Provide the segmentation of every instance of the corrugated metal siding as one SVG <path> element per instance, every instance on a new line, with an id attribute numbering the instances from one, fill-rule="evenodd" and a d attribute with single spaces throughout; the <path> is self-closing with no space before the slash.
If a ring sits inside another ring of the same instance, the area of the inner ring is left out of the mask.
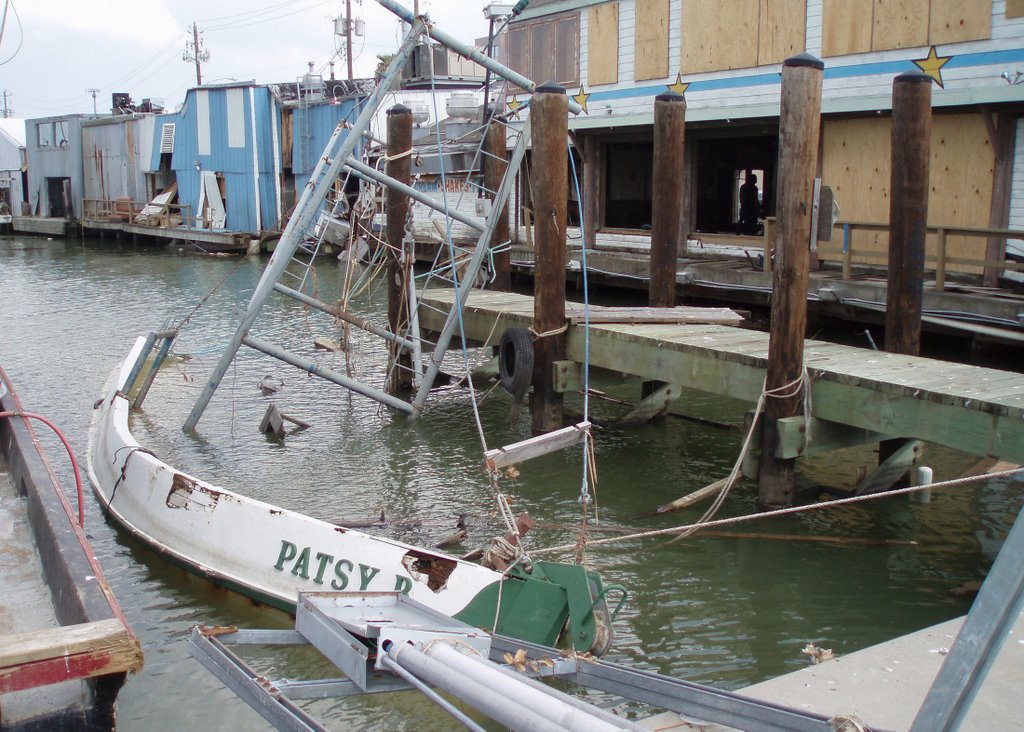
<path id="1" fill-rule="evenodd" d="M 47 194 L 46 179 L 50 177 L 70 178 L 71 185 L 73 213 L 75 217 L 81 215 L 83 194 L 83 157 L 81 143 L 81 115 L 28 119 L 26 125 L 27 140 L 26 145 L 29 189 L 27 194 L 34 214 L 38 207 L 39 215 L 44 217 L 49 216 L 50 204 Z M 37 125 L 55 122 L 64 122 L 66 134 L 67 147 L 56 146 L 44 148 L 38 147 Z"/>
<path id="2" fill-rule="evenodd" d="M 83 164 L 83 190 L 85 198 L 108 200 L 126 196 L 138 202 L 147 199 L 146 174 L 151 170 L 150 161 L 155 125 L 155 120 L 151 117 L 128 118 L 97 125 L 92 123 L 82 127 Z"/>

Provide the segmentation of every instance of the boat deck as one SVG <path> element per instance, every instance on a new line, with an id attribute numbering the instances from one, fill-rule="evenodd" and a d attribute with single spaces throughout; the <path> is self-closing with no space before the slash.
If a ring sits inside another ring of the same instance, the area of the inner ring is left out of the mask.
<path id="1" fill-rule="evenodd" d="M 813 383 L 813 416 L 826 428 L 832 423 L 882 436 L 914 438 L 952 447 L 981 456 L 989 455 L 1024 464 L 1024 374 L 810 340 L 805 342 L 805 363 Z M 728 325 L 648 322 L 639 313 L 633 322 L 591 322 L 589 337 L 589 360 L 592 367 L 755 402 L 761 394 L 767 366 L 768 333 Z M 531 326 L 534 298 L 514 293 L 474 290 L 467 301 L 463 320 L 467 341 L 496 346 L 506 328 Z M 419 315 L 422 330 L 439 331 L 455 297 L 452 290 L 430 290 L 422 296 Z M 584 361 L 586 342 L 581 313 L 569 313 L 566 358 L 580 365 Z M 800 429 L 804 421 L 800 417 L 791 425 L 780 425 L 783 444 L 779 457 L 798 457 L 807 447 Z"/>

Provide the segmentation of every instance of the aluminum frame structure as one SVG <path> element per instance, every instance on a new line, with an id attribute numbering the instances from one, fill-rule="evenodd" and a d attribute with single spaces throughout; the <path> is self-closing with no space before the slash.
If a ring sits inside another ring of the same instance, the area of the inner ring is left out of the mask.
<path id="1" fill-rule="evenodd" d="M 512 190 L 515 174 L 524 159 L 529 140 L 529 119 L 519 135 L 501 185 L 497 191 L 485 224 L 452 211 L 443 203 L 365 165 L 353 156 L 358 141 L 364 136 L 379 105 L 397 83 L 399 73 L 412 53 L 419 38 L 426 35 L 484 66 L 500 77 L 529 90 L 535 88 L 533 82 L 445 33 L 392 0 L 376 0 L 383 6 L 411 25 L 410 29 L 378 85 L 367 99 L 359 116 L 347 131 L 344 123 L 338 126 L 328 143 L 236 328 L 184 423 L 182 429 L 187 432 L 194 430 L 242 345 L 250 347 L 414 417 L 422 412 L 460 318 L 461 310 L 472 288 L 456 283 L 458 306 L 451 309 L 411 403 L 378 388 L 318 366 L 309 358 L 292 353 L 248 334 L 268 298 L 275 292 L 291 297 L 356 325 L 414 352 L 419 350 L 419 339 L 388 332 L 285 285 L 280 281 L 294 257 L 303 245 L 305 234 L 339 174 L 345 169 L 362 179 L 394 189 L 481 232 L 476 247 L 462 278 L 464 283 L 474 283 L 485 260 L 497 222 L 497 212 L 501 211 Z M 577 114 L 581 109 L 570 99 L 570 109 Z"/>
<path id="2" fill-rule="evenodd" d="M 395 593 L 315 593 L 300 594 L 295 631 L 193 628 L 188 644 L 194 658 L 279 730 L 321 730 L 325 727 L 295 703 L 302 701 L 417 688 L 471 730 L 481 728 L 432 689 L 435 685 L 513 729 L 638 729 L 633 723 L 541 683 L 537 678 L 558 678 L 685 715 L 689 718 L 757 732 L 830 732 L 835 728 L 828 717 L 588 657 L 582 659 L 559 650 L 497 635 L 487 635 Z M 237 646 L 296 646 L 311 645 L 335 664 L 346 676 L 312 681 L 273 680 L 259 674 L 231 649 Z M 445 640 L 476 648 L 488 657 L 460 656 Z M 528 669 L 522 674 L 502 662 L 508 653 L 523 659 Z"/>

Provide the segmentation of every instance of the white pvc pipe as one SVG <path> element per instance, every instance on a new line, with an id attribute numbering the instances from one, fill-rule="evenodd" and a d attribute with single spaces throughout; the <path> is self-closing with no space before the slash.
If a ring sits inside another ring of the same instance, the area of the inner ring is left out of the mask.
<path id="1" fill-rule="evenodd" d="M 451 694 L 474 707 L 501 724 L 517 732 L 560 732 L 564 729 L 556 723 L 542 716 L 529 708 L 516 696 L 503 693 L 489 687 L 450 668 L 407 644 L 394 643 L 387 650 L 388 656 L 400 666 L 426 682 Z"/>
<path id="2" fill-rule="evenodd" d="M 923 466 L 918 468 L 917 473 L 917 481 L 919 486 L 927 485 L 931 485 L 933 481 L 933 468 Z M 914 494 L 918 502 L 923 503 L 929 503 L 931 499 L 931 489 L 927 488 L 916 492 Z"/>
<path id="3" fill-rule="evenodd" d="M 596 732 L 617 730 L 621 727 L 592 714 L 587 710 L 574 707 L 542 690 L 526 684 L 520 679 L 508 675 L 489 661 L 481 662 L 467 656 L 445 643 L 435 643 L 425 651 L 426 655 L 441 662 L 446 666 L 482 683 L 494 694 L 504 695 L 519 700 L 523 705 L 571 732 Z"/>

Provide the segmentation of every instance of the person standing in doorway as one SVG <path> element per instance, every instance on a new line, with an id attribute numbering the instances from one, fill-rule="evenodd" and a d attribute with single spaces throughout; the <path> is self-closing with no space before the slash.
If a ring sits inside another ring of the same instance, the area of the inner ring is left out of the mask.
<path id="1" fill-rule="evenodd" d="M 759 194 L 757 186 L 757 176 L 748 170 L 745 182 L 740 188 L 739 195 L 740 202 L 739 209 L 739 217 L 740 233 L 748 235 L 757 234 L 759 213 Z"/>

